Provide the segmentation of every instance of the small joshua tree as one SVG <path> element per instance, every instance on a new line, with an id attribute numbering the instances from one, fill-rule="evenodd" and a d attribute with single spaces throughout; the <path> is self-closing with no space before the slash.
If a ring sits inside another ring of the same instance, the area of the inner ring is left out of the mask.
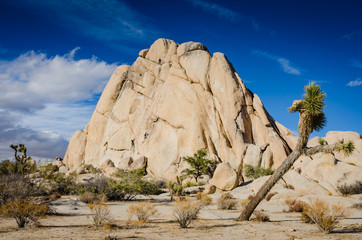
<path id="1" fill-rule="evenodd" d="M 15 171 L 23 176 L 32 168 L 32 164 L 30 163 L 31 157 L 28 157 L 27 154 L 27 150 L 23 143 L 18 145 L 10 145 L 10 149 L 11 147 L 14 151 L 14 156 L 16 161 L 15 164 Z M 21 152 L 21 156 L 20 154 Z"/>
<path id="2" fill-rule="evenodd" d="M 183 174 L 194 177 L 195 181 L 198 182 L 198 178 L 203 175 L 206 174 L 212 177 L 214 171 L 216 166 L 216 162 L 212 160 L 206 158 L 207 152 L 205 149 L 200 149 L 195 153 L 193 157 L 187 156 L 189 157 L 183 157 L 183 160 L 188 163 L 190 167 L 182 171 Z"/>

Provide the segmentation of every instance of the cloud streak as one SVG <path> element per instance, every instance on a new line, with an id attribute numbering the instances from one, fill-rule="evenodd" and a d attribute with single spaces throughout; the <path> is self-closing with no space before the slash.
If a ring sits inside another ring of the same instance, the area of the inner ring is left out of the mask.
<path id="1" fill-rule="evenodd" d="M 232 10 L 215 3 L 210 3 L 206 1 L 200 0 L 187 0 L 185 1 L 189 2 L 196 7 L 200 7 L 203 10 L 210 13 L 215 14 L 222 18 L 226 19 L 233 22 L 237 22 L 241 20 L 242 18 L 241 14 L 238 13 Z"/>
<path id="2" fill-rule="evenodd" d="M 362 34 L 362 30 L 355 30 L 357 31 L 353 31 L 350 33 L 343 35 L 342 38 L 349 40 L 350 40 L 355 37 Z"/>
<path id="3" fill-rule="evenodd" d="M 355 79 L 357 80 L 351 81 L 348 83 L 347 82 L 347 86 L 352 87 L 354 87 L 362 85 L 362 80 L 359 78 Z"/>
<path id="4" fill-rule="evenodd" d="M 289 74 L 296 75 L 301 75 L 301 71 L 297 68 L 293 66 L 292 65 L 289 60 L 275 55 L 270 54 L 264 51 L 257 50 L 253 50 L 251 53 L 252 55 L 261 56 L 266 58 L 277 62 L 281 67 L 284 72 Z"/>

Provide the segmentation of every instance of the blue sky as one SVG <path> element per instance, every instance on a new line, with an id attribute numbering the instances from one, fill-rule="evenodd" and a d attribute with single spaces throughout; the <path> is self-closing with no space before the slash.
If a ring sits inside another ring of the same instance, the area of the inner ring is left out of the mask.
<path id="1" fill-rule="evenodd" d="M 303 93 L 303 87 L 311 81 L 317 82 L 327 94 L 326 105 L 327 127 L 312 136 L 324 136 L 327 131 L 336 130 L 362 132 L 361 120 L 362 116 L 362 2 L 357 0 L 332 1 L 322 0 L 267 1 L 255 0 L 183 0 L 175 1 L 145 0 L 0 0 L 0 159 L 9 158 L 12 154 L 9 144 L 25 143 L 29 150 L 29 154 L 39 158 L 51 158 L 64 155 L 69 140 L 75 130 L 84 128 L 89 120 L 101 92 L 115 68 L 121 64 L 133 64 L 141 49 L 148 48 L 158 38 L 168 38 L 180 43 L 188 41 L 202 42 L 211 53 L 221 52 L 225 53 L 249 89 L 258 94 L 269 112 L 275 119 L 296 133 L 299 115 L 288 113 L 287 109 L 294 99 L 300 99 Z"/>

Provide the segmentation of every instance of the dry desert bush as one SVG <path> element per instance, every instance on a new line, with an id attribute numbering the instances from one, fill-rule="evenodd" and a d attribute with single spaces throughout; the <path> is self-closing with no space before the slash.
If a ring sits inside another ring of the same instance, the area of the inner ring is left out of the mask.
<path id="1" fill-rule="evenodd" d="M 362 181 L 357 181 L 354 183 L 349 185 L 345 184 L 337 186 L 338 191 L 342 193 L 343 195 L 360 194 L 362 193 Z"/>
<path id="2" fill-rule="evenodd" d="M 0 215 L 7 217 L 11 217 L 15 219 L 19 228 L 22 228 L 29 225 L 29 224 L 33 224 L 34 226 L 38 225 L 38 221 L 39 217 L 46 215 L 48 211 L 48 206 L 45 204 L 41 204 L 37 203 L 33 197 L 29 197 L 24 199 L 20 198 L 10 200 L 1 205 L 0 210 Z"/>
<path id="3" fill-rule="evenodd" d="M 208 205 L 212 203 L 212 198 L 208 196 L 208 195 L 201 192 L 198 192 L 196 196 L 196 199 L 202 203 L 200 204 L 207 205 Z"/>
<path id="4" fill-rule="evenodd" d="M 334 229 L 340 218 L 345 217 L 345 211 L 342 205 L 340 204 L 331 204 L 318 199 L 316 199 L 316 200 L 304 205 L 304 208 L 302 213 L 304 213 L 309 216 L 312 221 L 317 225 L 319 230 L 325 233 L 329 233 Z"/>
<path id="5" fill-rule="evenodd" d="M 286 203 L 289 207 L 288 212 L 302 212 L 304 208 L 305 204 L 305 202 L 299 200 L 295 200 L 287 199 L 285 201 Z"/>
<path id="6" fill-rule="evenodd" d="M 217 205 L 218 209 L 224 210 L 228 210 L 235 209 L 238 202 L 237 200 L 233 198 L 233 196 L 229 193 L 223 193 L 219 199 L 218 198 Z"/>
<path id="7" fill-rule="evenodd" d="M 265 222 L 270 221 L 269 216 L 263 211 L 265 210 L 255 210 L 253 213 L 254 216 L 256 221 L 263 222 Z"/>
<path id="8" fill-rule="evenodd" d="M 201 209 L 202 205 L 198 202 L 193 200 L 187 199 L 182 201 L 177 201 L 175 202 L 175 206 L 173 209 L 173 214 L 179 224 L 181 228 L 187 228 L 189 224 L 193 221 L 197 219 L 198 214 Z"/>
<path id="9" fill-rule="evenodd" d="M 140 202 L 140 203 L 132 205 L 131 204 L 127 210 L 127 212 L 130 220 L 133 216 L 136 216 L 139 223 L 143 224 L 144 223 L 148 221 L 150 217 L 154 216 L 157 212 L 157 210 L 154 205 L 153 205 L 149 202 Z"/>
<path id="10" fill-rule="evenodd" d="M 92 218 L 95 226 L 97 227 L 102 226 L 106 228 L 106 227 L 110 226 L 112 221 L 108 204 L 104 202 L 100 202 L 96 203 L 89 203 L 88 206 L 92 214 Z"/>
<path id="11" fill-rule="evenodd" d="M 102 194 L 97 194 L 89 192 L 85 192 L 79 197 L 79 201 L 86 203 L 95 203 L 106 202 L 107 200 L 107 199 L 106 195 Z"/>

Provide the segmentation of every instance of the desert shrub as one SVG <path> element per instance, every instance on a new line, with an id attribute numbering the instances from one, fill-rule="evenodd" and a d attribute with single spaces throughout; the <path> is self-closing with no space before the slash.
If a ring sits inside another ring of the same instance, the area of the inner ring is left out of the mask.
<path id="1" fill-rule="evenodd" d="M 255 210 L 253 213 L 254 216 L 256 221 L 265 222 L 270 221 L 269 216 L 263 211 L 265 210 Z"/>
<path id="2" fill-rule="evenodd" d="M 186 184 L 183 185 L 184 188 L 192 187 L 197 186 L 199 185 L 195 183 L 190 181 L 187 181 Z"/>
<path id="3" fill-rule="evenodd" d="M 55 178 L 55 174 L 58 170 L 59 169 L 58 166 L 51 164 L 53 163 L 50 163 L 46 164 L 40 165 L 38 169 L 41 174 L 42 175 L 44 179 L 53 180 Z"/>
<path id="4" fill-rule="evenodd" d="M 287 199 L 286 202 L 287 203 L 289 207 L 288 212 L 302 212 L 305 206 L 305 202 L 297 200 L 291 200 Z"/>
<path id="5" fill-rule="evenodd" d="M 153 205 L 149 202 L 140 202 L 140 203 L 132 205 L 131 204 L 127 210 L 127 212 L 130 220 L 133 216 L 136 216 L 139 223 L 143 224 L 144 223 L 148 221 L 150 217 L 154 216 L 157 212 L 157 210 L 154 205 Z"/>
<path id="6" fill-rule="evenodd" d="M 317 225 L 319 230 L 325 233 L 330 233 L 334 228 L 338 222 L 339 218 L 344 217 L 344 210 L 341 204 L 330 204 L 326 202 L 316 199 L 317 200 L 313 201 L 309 204 L 305 204 L 304 209 L 305 214 L 309 216 L 312 220 Z"/>
<path id="7" fill-rule="evenodd" d="M 93 174 L 101 173 L 101 170 L 100 169 L 95 167 L 91 164 L 85 164 L 84 166 L 83 164 L 83 169 L 87 172 L 89 172 Z"/>
<path id="8" fill-rule="evenodd" d="M 233 198 L 233 196 L 229 193 L 223 193 L 219 199 L 218 198 L 217 205 L 218 209 L 227 210 L 235 209 L 236 206 L 238 202 L 237 200 Z"/>
<path id="9" fill-rule="evenodd" d="M 216 161 L 212 160 L 206 158 L 207 152 L 205 149 L 200 149 L 191 157 L 192 156 L 183 157 L 183 161 L 187 162 L 190 168 L 185 168 L 182 172 L 185 176 L 189 176 L 194 178 L 196 182 L 198 182 L 198 178 L 203 175 L 206 174 L 210 176 L 210 178 L 212 177 L 214 172 L 216 168 Z"/>
<path id="10" fill-rule="evenodd" d="M 362 181 L 357 181 L 354 183 L 349 185 L 345 184 L 337 186 L 337 190 L 343 194 L 343 195 L 358 194 L 362 194 Z"/>
<path id="11" fill-rule="evenodd" d="M 97 194 L 89 192 L 85 192 L 79 197 L 79 201 L 86 203 L 98 203 L 107 201 L 107 197 L 105 195 L 101 194 Z"/>
<path id="12" fill-rule="evenodd" d="M 4 160 L 0 162 L 0 176 L 5 175 L 15 174 L 16 173 L 15 169 L 16 169 L 15 163 L 9 160 Z"/>
<path id="13" fill-rule="evenodd" d="M 170 182 L 167 183 L 167 188 L 169 191 L 172 197 L 173 196 L 183 196 L 184 194 L 184 186 L 183 188 L 182 184 L 175 182 L 170 181 Z"/>
<path id="14" fill-rule="evenodd" d="M 208 195 L 201 192 L 198 192 L 196 196 L 196 199 L 201 202 L 202 205 L 208 205 L 212 203 L 212 198 L 208 196 Z"/>
<path id="15" fill-rule="evenodd" d="M 276 192 L 272 192 L 274 193 L 269 193 L 265 198 L 266 201 L 270 201 L 273 196 L 277 194 Z"/>
<path id="16" fill-rule="evenodd" d="M 132 200 L 136 195 L 141 194 L 149 195 L 153 194 L 157 194 L 161 192 L 158 182 L 154 181 L 148 181 L 142 179 L 143 175 L 138 171 L 131 171 L 129 172 L 125 172 L 117 175 L 117 179 L 109 178 L 103 177 L 105 176 L 100 176 L 89 182 L 83 185 L 83 192 L 90 192 L 96 194 L 102 194 L 106 196 L 108 200 L 114 201 L 123 200 Z"/>
<path id="17" fill-rule="evenodd" d="M 31 183 L 29 179 L 20 175 L 4 175 L 0 177 L 0 205 L 5 203 L 10 200 L 20 199 L 24 199 L 28 197 L 34 196 L 38 196 L 43 194 L 43 192 L 32 183 Z"/>
<path id="18" fill-rule="evenodd" d="M 44 200 L 49 201 L 53 201 L 57 199 L 61 198 L 61 194 L 59 193 L 53 193 L 49 195 L 43 197 Z"/>
<path id="19" fill-rule="evenodd" d="M 324 139 L 320 137 L 318 140 L 318 143 L 321 145 L 325 145 L 326 143 L 325 139 Z"/>
<path id="20" fill-rule="evenodd" d="M 275 171 L 270 168 L 266 168 L 258 167 L 260 166 L 255 167 L 251 165 L 246 164 L 245 166 L 244 164 L 244 173 L 246 177 L 250 177 L 251 178 L 256 179 L 263 176 L 272 175 L 274 172 Z"/>
<path id="21" fill-rule="evenodd" d="M 9 217 L 13 217 L 17 223 L 19 228 L 23 228 L 28 224 L 32 222 L 37 224 L 39 217 L 45 215 L 48 211 L 48 206 L 45 204 L 39 204 L 35 202 L 34 198 L 30 197 L 25 198 L 19 198 L 10 200 L 4 203 L 0 208 L 0 212 L 2 216 Z"/>
<path id="22" fill-rule="evenodd" d="M 361 209 L 362 209 L 362 203 L 357 203 L 353 204 L 352 208 Z"/>
<path id="23" fill-rule="evenodd" d="M 193 221 L 197 219 L 197 215 L 201 209 L 201 205 L 199 202 L 190 200 L 191 199 L 185 199 L 187 200 L 179 201 L 175 202 L 175 206 L 173 209 L 173 214 L 179 224 L 181 228 L 187 228 L 189 224 Z"/>
<path id="24" fill-rule="evenodd" d="M 112 221 L 108 204 L 104 202 L 99 202 L 97 203 L 89 203 L 88 206 L 92 214 L 92 218 L 95 226 L 97 227 L 101 226 L 106 227 L 110 226 Z"/>

